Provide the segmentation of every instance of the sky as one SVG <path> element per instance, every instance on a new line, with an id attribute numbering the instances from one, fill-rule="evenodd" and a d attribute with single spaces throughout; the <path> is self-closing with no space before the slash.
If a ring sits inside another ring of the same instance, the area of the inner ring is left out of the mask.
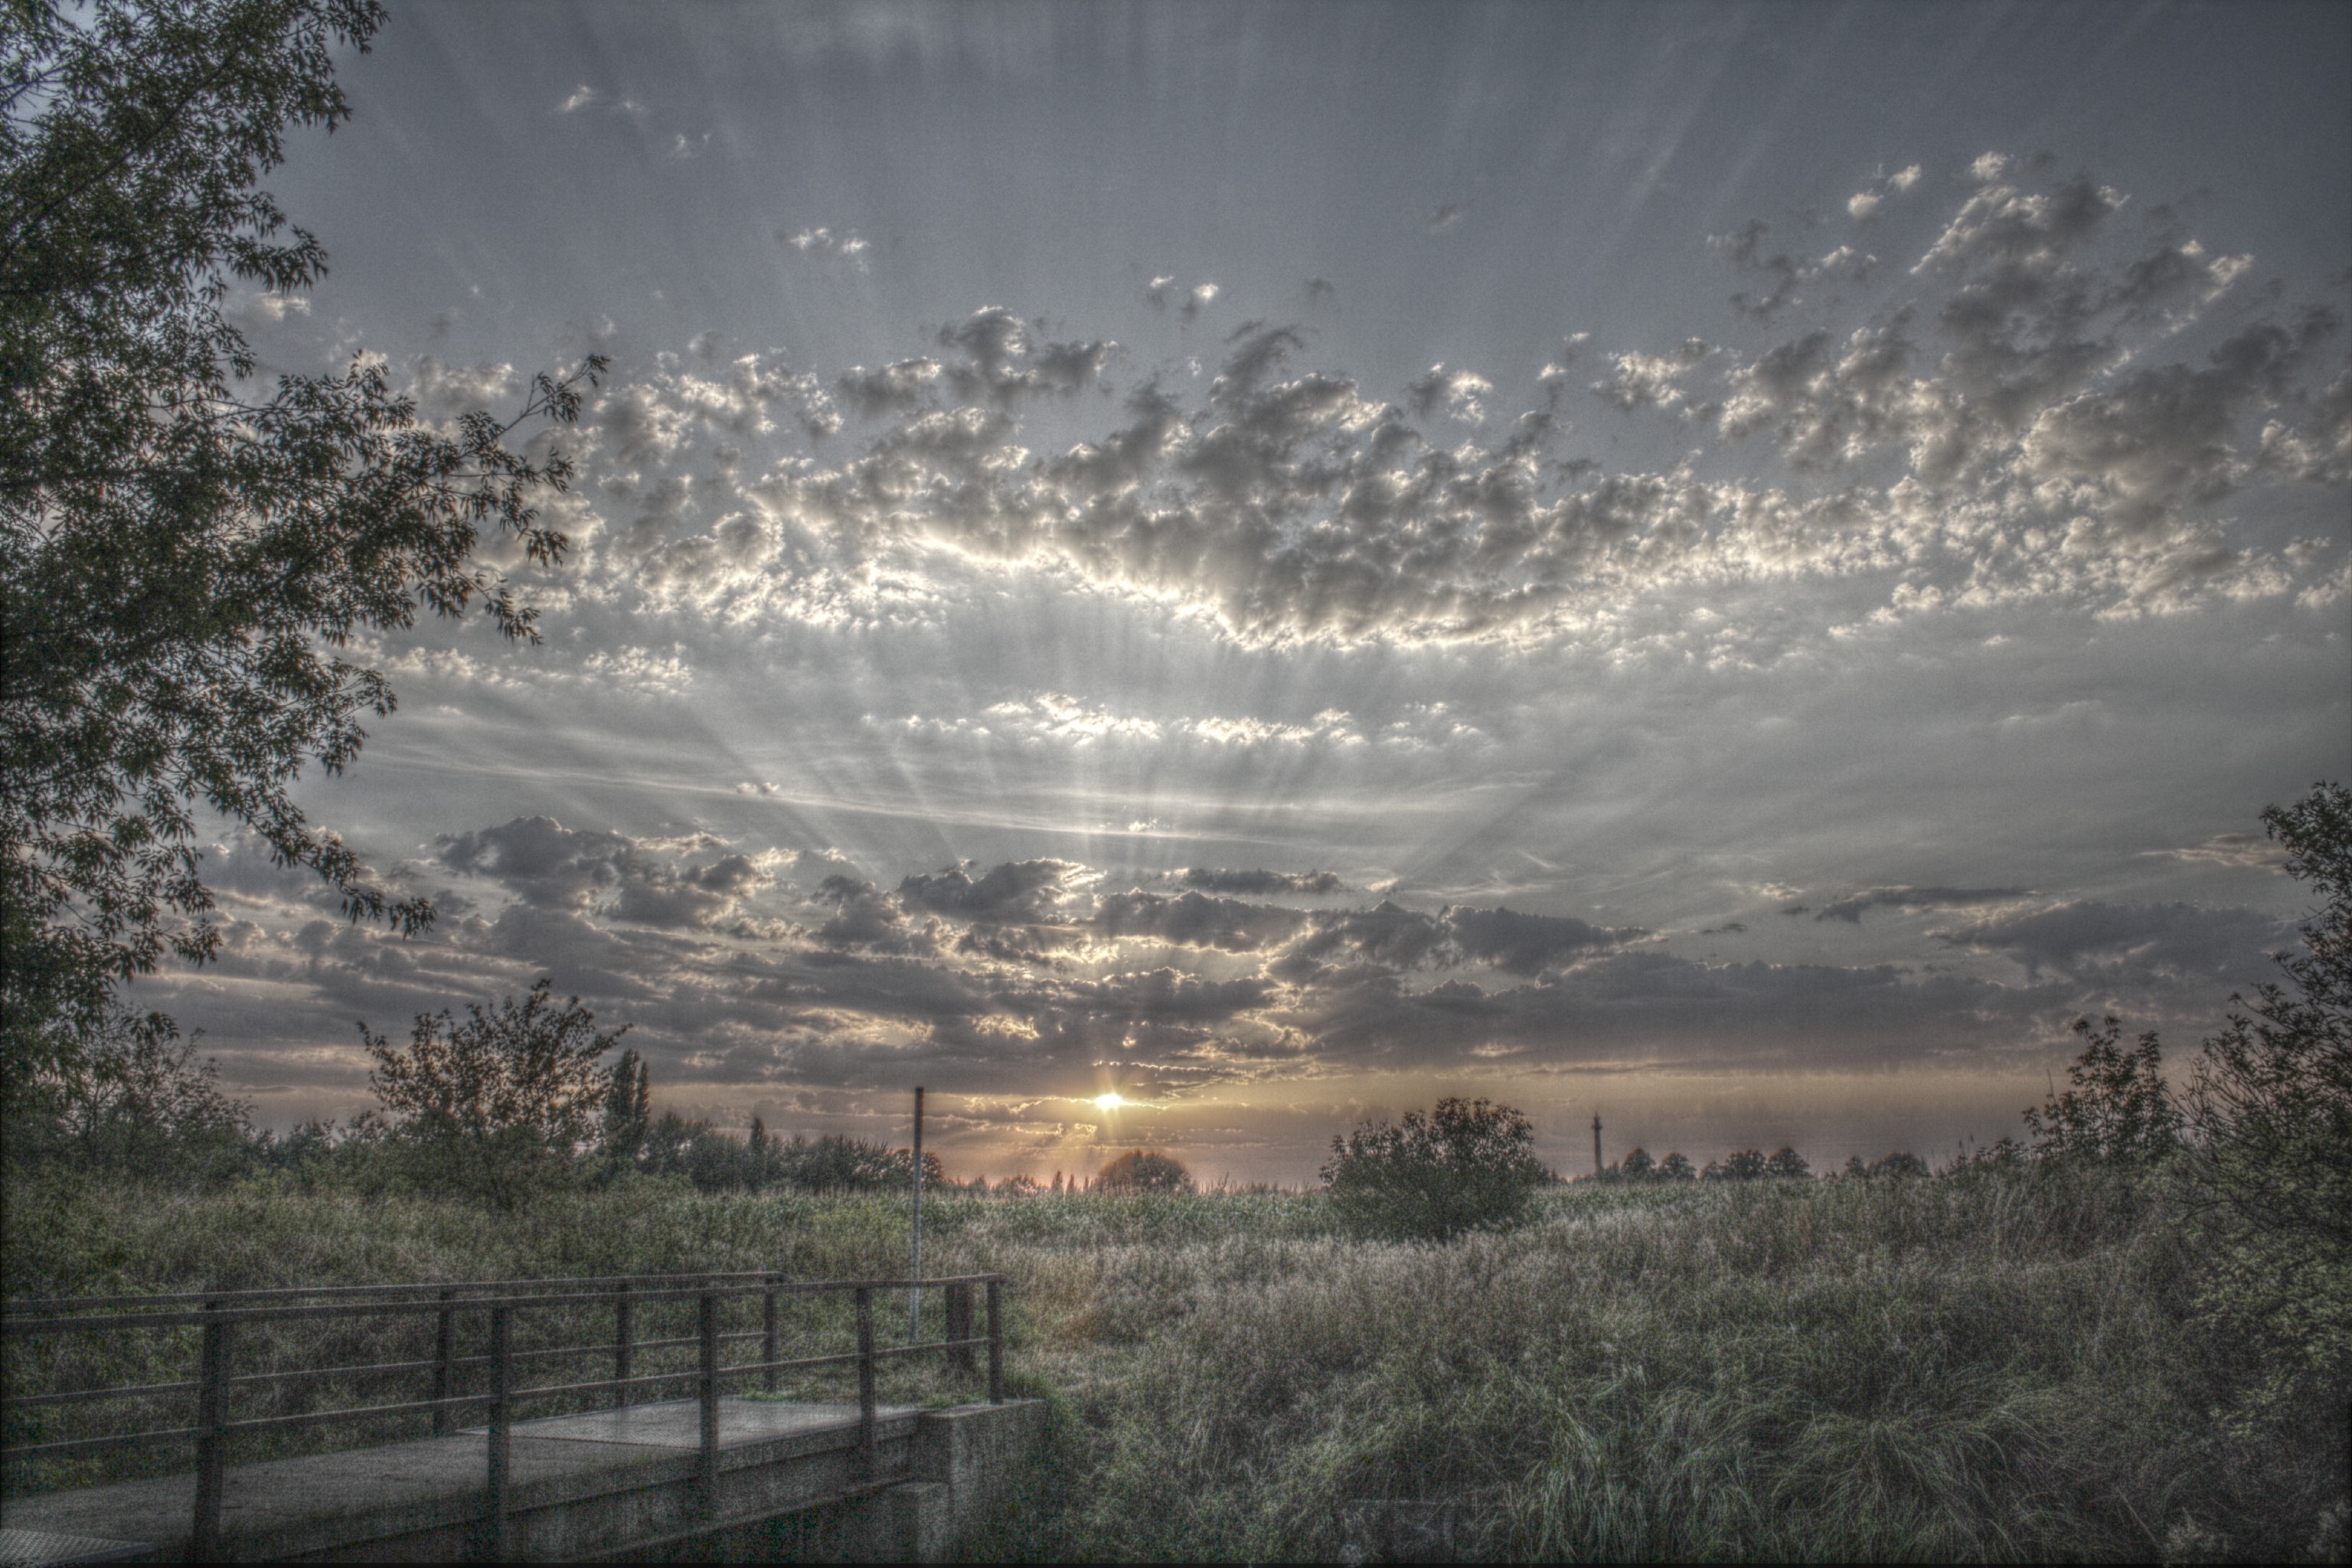
<path id="1" fill-rule="evenodd" d="M 322 374 L 380 354 L 430 420 L 520 408 L 532 374 L 612 359 L 577 427 L 516 432 L 578 476 L 543 508 L 572 542 L 552 571 L 485 550 L 542 615 L 539 647 L 443 621 L 361 645 L 400 696 L 348 773 L 304 778 L 301 805 L 440 918 L 419 938 L 356 924 L 226 825 L 205 860 L 226 932 L 218 962 L 143 982 L 271 1124 L 372 1104 L 357 1021 L 399 1039 L 418 1014 L 520 994 L 543 974 L 649 1060 L 656 1104 L 732 1127 L 906 1142 L 912 1088 L 951 1175 L 1087 1173 L 1124 1147 L 1167 1149 L 1205 1181 L 1310 1182 L 1335 1133 L 1455 1094 L 1521 1106 L 1563 1172 L 1604 1156 L 1794 1145 L 1816 1164 L 1997 1139 L 2050 1090 L 2084 1016 L 2159 1031 L 2178 1071 L 2309 909 L 2257 818 L 2352 768 L 2352 10 L 2339 5 L 970 4 L 951 5 L 399 5 L 369 53 L 341 61 L 352 121 L 298 139 L 267 184 L 333 258 L 310 292 L 232 302 L 267 374 Z"/>

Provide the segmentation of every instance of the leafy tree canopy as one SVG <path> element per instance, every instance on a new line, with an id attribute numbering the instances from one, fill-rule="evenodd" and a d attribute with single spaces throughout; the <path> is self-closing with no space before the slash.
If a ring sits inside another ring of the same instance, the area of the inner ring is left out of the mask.
<path id="1" fill-rule="evenodd" d="M 536 562 L 558 561 L 566 541 L 539 520 L 529 498 L 569 478 L 562 458 L 532 462 L 506 445 L 519 421 L 572 419 L 602 359 L 566 381 L 540 376 L 516 422 L 477 412 L 436 429 L 364 354 L 339 374 L 254 384 L 255 359 L 226 313 L 239 287 L 283 295 L 322 275 L 327 255 L 255 183 L 282 160 L 289 127 L 334 128 L 351 110 L 331 73 L 336 47 L 363 47 L 384 16 L 375 0 L 10 0 L 0 33 L 0 597 L 7 649 L 0 689 L 0 914 L 5 919 L 7 1084 L 68 1060 L 107 1023 L 113 985 L 172 952 L 202 963 L 216 943 L 195 846 L 196 811 L 205 806 L 258 833 L 279 863 L 310 868 L 339 891 L 347 913 L 417 930 L 432 910 L 373 885 L 352 850 L 305 820 L 287 789 L 307 759 L 338 772 L 360 752 L 362 713 L 390 713 L 394 698 L 380 672 L 339 657 L 354 634 L 410 626 L 422 608 L 454 616 L 478 604 L 509 637 L 534 637 L 532 613 L 476 554 L 486 528 Z"/>
<path id="2" fill-rule="evenodd" d="M 490 1011 L 469 1004 L 469 1020 L 458 1024 L 449 1012 L 417 1016 L 411 1044 L 403 1049 L 361 1026 L 362 1038 L 377 1064 L 369 1079 L 383 1105 L 445 1186 L 469 1192 L 501 1208 L 512 1208 L 538 1186 L 572 1172 L 576 1159 L 610 1107 L 614 1083 L 598 1060 L 626 1029 L 601 1033 L 575 995 L 558 1007 L 542 978 L 520 1005 L 510 997 Z"/>
<path id="3" fill-rule="evenodd" d="M 1094 1183 L 1096 1189 L 1109 1192 L 1189 1192 L 1193 1190 L 1193 1182 L 1182 1163 L 1160 1152 L 1135 1150 L 1117 1157 L 1105 1166 Z"/>
<path id="4" fill-rule="evenodd" d="M 2263 1342 L 2294 1371 L 2278 1379 L 2269 1396 L 2284 1398 L 2289 1392 L 2340 1415 L 2352 1386 L 2352 789 L 2325 781 L 2294 805 L 2262 814 L 2268 833 L 2286 850 L 2285 869 L 2317 894 L 2322 903 L 2303 926 L 2303 951 L 2275 955 L 2284 981 L 2263 984 L 2251 999 L 2241 994 L 2223 1031 L 2206 1040 L 2185 1100 L 2192 1137 L 2181 1173 L 2190 1204 L 2215 1242 L 2203 1292 L 2209 1306 Z"/>
<path id="5" fill-rule="evenodd" d="M 1443 1240 L 1466 1229 L 1504 1227 L 1526 1218 L 1537 1189 L 1552 1178 L 1532 1153 L 1532 1123 L 1520 1110 L 1502 1104 L 1450 1098 L 1439 1100 L 1432 1112 L 1408 1111 L 1400 1125 L 1367 1124 L 1332 1143 L 1332 1156 L 1320 1173 L 1334 1203 L 1344 1215 L 1370 1230 Z"/>

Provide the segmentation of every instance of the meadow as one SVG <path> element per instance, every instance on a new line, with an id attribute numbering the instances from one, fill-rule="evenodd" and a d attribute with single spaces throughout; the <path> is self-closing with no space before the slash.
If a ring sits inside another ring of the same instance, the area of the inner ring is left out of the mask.
<path id="1" fill-rule="evenodd" d="M 991 1558 L 1367 1559 L 1444 1549 L 1468 1558 L 2137 1560 L 2342 1556 L 2341 1448 L 2244 1406 L 2245 1350 L 2197 1311 L 2197 1266 L 2147 1171 L 2053 1162 L 1959 1171 L 1930 1179 L 1570 1185 L 1547 1190 L 1531 1224 L 1441 1244 L 1374 1240 L 1345 1232 L 1321 1194 L 1273 1192 L 949 1199 L 926 1205 L 926 1271 L 1009 1274 L 1013 1384 L 1055 1410 L 1052 1458 L 976 1549 Z M 548 1198 L 514 1215 L 422 1197 L 371 1200 L 257 1180 L 203 1194 L 64 1174 L 11 1184 L 5 1251 L 9 1295 L 776 1268 L 810 1279 L 903 1272 L 908 1218 L 900 1200 L 796 1194 L 704 1194 L 660 1179 Z"/>

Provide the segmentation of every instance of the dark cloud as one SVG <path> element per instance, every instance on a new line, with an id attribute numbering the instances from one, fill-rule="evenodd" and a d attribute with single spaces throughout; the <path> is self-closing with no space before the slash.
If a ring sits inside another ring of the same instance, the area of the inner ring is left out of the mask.
<path id="1" fill-rule="evenodd" d="M 1227 869 L 1195 867 L 1187 868 L 1180 879 L 1185 885 L 1212 892 L 1248 894 L 1286 893 L 1314 896 L 1345 891 L 1345 884 L 1337 874 L 1324 871 L 1278 872 L 1261 869 Z"/>
<path id="2" fill-rule="evenodd" d="M 968 921 L 992 922 L 1036 921 L 1051 918 L 1067 890 L 1069 879 L 1084 868 L 1055 858 L 1001 863 L 973 879 L 971 866 L 947 868 L 937 873 L 906 877 L 896 893 L 900 904 Z"/>
<path id="3" fill-rule="evenodd" d="M 1948 943 L 2011 956 L 2035 977 L 2049 970 L 2084 980 L 2143 983 L 2167 979 L 2193 979 L 2221 984 L 2263 976 L 2271 950 L 2293 944 L 2294 933 L 2289 923 L 2250 909 L 2210 907 L 2184 902 L 2124 905 L 2076 900 L 2035 910 L 1998 915 L 1938 935 Z"/>
<path id="4" fill-rule="evenodd" d="M 2030 890 L 2018 889 L 1974 889 L 1901 885 L 1871 889 L 1845 895 L 1822 906 L 1815 915 L 1816 921 L 1837 920 L 1859 925 L 1864 911 L 1873 908 L 1889 907 L 1910 910 L 1961 908 L 2011 901 L 2029 896 Z M 1805 912 L 1802 905 L 1782 911 L 1790 913 Z"/>
<path id="5" fill-rule="evenodd" d="M 490 877 L 533 906 L 554 909 L 583 907 L 614 888 L 621 879 L 620 864 L 635 853 L 633 841 L 610 832 L 569 830 L 551 816 L 516 817 L 501 826 L 439 838 L 436 845 L 441 862 L 451 869 Z"/>
<path id="6" fill-rule="evenodd" d="M 1579 919 L 1519 913 L 1502 907 L 1486 910 L 1457 905 L 1446 910 L 1442 922 L 1453 944 L 1465 958 L 1483 962 L 1511 973 L 1530 976 L 1591 951 L 1617 945 L 1645 931 L 1597 928 Z"/>
<path id="7" fill-rule="evenodd" d="M 1137 890 L 1101 897 L 1091 925 L 1105 937 L 1151 939 L 1181 945 L 1239 952 L 1266 951 L 1289 939 L 1307 924 L 1308 917 L 1299 910 L 1190 891 L 1172 897 Z"/>

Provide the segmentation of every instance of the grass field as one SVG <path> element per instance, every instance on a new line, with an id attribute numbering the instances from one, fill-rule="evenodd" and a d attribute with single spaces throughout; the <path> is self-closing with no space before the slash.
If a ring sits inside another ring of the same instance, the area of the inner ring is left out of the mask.
<path id="1" fill-rule="evenodd" d="M 1340 1235 L 1318 1194 L 1274 1193 L 944 1201 L 926 1206 L 926 1272 L 999 1269 L 1010 1275 L 1016 1383 L 1055 1402 L 1055 1459 L 981 1548 L 992 1556 L 1360 1559 L 1426 1549 L 1441 1534 L 1463 1555 L 1496 1558 L 2127 1559 L 2340 1554 L 2339 1479 L 2307 1435 L 2218 1419 L 2246 1371 L 2193 1310 L 2194 1267 L 2146 1180 L 2114 1169 L 2063 1166 L 1969 1172 L 1935 1179 L 1568 1187 L 1549 1193 L 1533 1226 L 1433 1247 Z M 773 1268 L 813 1279 L 903 1272 L 908 1217 L 899 1202 L 792 1195 L 709 1196 L 656 1184 L 558 1199 L 513 1216 L 421 1200 L 373 1205 L 257 1184 L 199 1196 L 73 1181 L 11 1190 L 5 1250 L 10 1295 Z"/>

